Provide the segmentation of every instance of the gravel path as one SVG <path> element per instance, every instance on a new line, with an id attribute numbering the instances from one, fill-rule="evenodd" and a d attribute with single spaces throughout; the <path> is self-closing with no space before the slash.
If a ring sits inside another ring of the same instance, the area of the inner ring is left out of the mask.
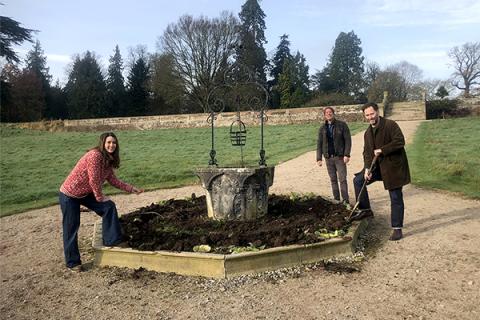
<path id="1" fill-rule="evenodd" d="M 398 242 L 389 242 L 389 198 L 381 183 L 375 183 L 369 189 L 375 216 L 365 238 L 365 259 L 353 265 L 359 272 L 331 272 L 322 264 L 312 265 L 226 280 L 215 280 L 117 268 L 92 268 L 82 273 L 71 273 L 63 268 L 60 210 L 58 206 L 35 210 L 0 219 L 0 314 L 2 319 L 480 319 L 480 201 L 469 200 L 444 192 L 429 191 L 408 185 L 404 190 L 406 213 L 405 238 Z M 277 166 L 272 193 L 312 192 L 330 196 L 331 192 L 325 168 L 316 166 L 314 152 L 310 152 Z M 198 185 L 169 190 L 160 190 L 139 195 L 121 195 L 113 197 L 121 214 L 162 199 L 177 198 L 204 193 Z M 92 260 L 91 237 L 93 224 L 97 217 L 91 213 L 83 213 L 79 239 L 83 262 Z M 361 169 L 362 133 L 353 137 L 352 160 L 348 167 L 351 200 L 354 200 L 352 182 L 353 173 Z M 410 141 L 419 122 L 399 122 L 406 137 Z"/>

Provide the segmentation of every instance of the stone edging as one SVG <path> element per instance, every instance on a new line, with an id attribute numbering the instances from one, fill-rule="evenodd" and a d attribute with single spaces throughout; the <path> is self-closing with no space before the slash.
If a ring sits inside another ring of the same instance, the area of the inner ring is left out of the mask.
<path id="1" fill-rule="evenodd" d="M 109 247 L 104 246 L 102 240 L 101 221 L 95 222 L 92 245 L 95 253 L 94 266 L 111 266 L 132 268 L 136 269 L 141 267 L 150 270 L 160 272 L 172 272 L 178 274 L 192 276 L 200 276 L 216 278 L 229 278 L 244 274 L 256 273 L 304 264 L 316 262 L 334 257 L 343 257 L 352 255 L 355 251 L 359 235 L 364 232 L 369 222 L 365 219 L 359 222 L 353 222 L 346 237 L 329 239 L 319 243 L 303 245 L 293 245 L 266 249 L 256 252 L 248 252 L 228 255 L 204 253 L 160 251 L 140 251 L 129 248 Z"/>

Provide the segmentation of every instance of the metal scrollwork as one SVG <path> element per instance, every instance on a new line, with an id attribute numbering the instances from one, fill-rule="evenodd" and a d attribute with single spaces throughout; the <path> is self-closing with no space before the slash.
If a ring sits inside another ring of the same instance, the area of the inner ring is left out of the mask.
<path id="1" fill-rule="evenodd" d="M 256 73 L 251 71 L 245 66 L 239 63 L 235 62 L 224 72 L 223 77 L 210 93 L 207 100 L 207 109 L 210 113 L 207 119 L 207 123 L 211 124 L 211 138 L 212 140 L 209 165 L 217 165 L 215 146 L 214 123 L 218 114 L 224 111 L 237 111 L 237 118 L 232 123 L 230 127 L 230 141 L 233 146 L 239 146 L 241 151 L 241 162 L 243 167 L 243 151 L 242 147 L 245 146 L 247 139 L 247 129 L 240 116 L 240 112 L 246 110 L 251 110 L 258 114 L 260 120 L 261 130 L 261 144 L 259 165 L 266 166 L 264 144 L 264 124 L 267 120 L 266 112 L 268 101 L 268 91 L 259 79 Z"/>

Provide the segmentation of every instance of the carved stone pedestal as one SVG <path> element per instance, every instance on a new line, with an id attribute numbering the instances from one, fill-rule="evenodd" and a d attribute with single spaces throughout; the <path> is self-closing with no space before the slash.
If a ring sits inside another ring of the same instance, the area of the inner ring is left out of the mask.
<path id="1" fill-rule="evenodd" d="M 268 209 L 268 189 L 273 184 L 274 172 L 274 167 L 234 168 L 207 167 L 196 170 L 196 174 L 200 178 L 202 185 L 207 191 L 207 200 L 208 216 L 217 220 L 251 220 L 266 214 Z"/>

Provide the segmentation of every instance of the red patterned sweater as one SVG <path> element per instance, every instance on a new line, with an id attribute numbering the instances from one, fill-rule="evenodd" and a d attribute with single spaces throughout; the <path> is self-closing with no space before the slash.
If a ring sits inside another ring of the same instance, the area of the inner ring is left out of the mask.
<path id="1" fill-rule="evenodd" d="M 117 178 L 112 167 L 104 168 L 103 163 L 102 154 L 97 150 L 94 149 L 87 152 L 77 163 L 60 188 L 61 192 L 68 196 L 76 198 L 82 198 L 91 193 L 93 193 L 97 201 L 101 202 L 104 198 L 102 191 L 102 186 L 106 180 L 113 186 L 127 192 L 132 192 L 133 187 Z"/>

